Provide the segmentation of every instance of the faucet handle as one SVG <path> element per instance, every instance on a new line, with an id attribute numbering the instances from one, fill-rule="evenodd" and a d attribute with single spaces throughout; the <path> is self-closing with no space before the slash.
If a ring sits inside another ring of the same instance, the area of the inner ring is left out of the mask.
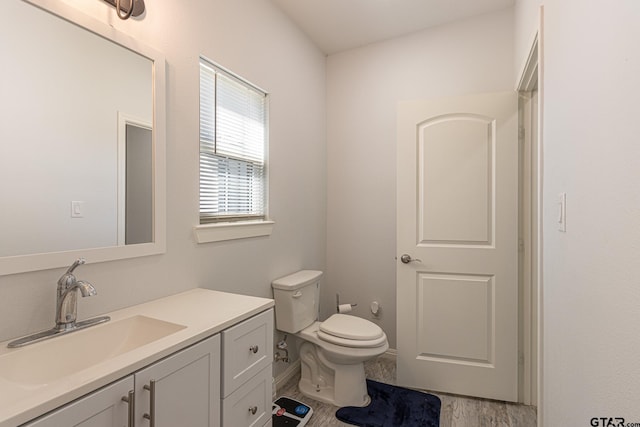
<path id="1" fill-rule="evenodd" d="M 82 258 L 78 258 L 69 268 L 66 272 L 65 274 L 72 274 L 73 271 L 80 265 L 85 264 L 86 261 L 85 258 L 81 257 Z"/>
<path id="2" fill-rule="evenodd" d="M 72 286 L 76 283 L 76 279 L 72 272 L 80 265 L 85 264 L 85 259 L 81 257 L 76 260 L 68 269 L 58 280 L 58 288 L 59 292 Z"/>

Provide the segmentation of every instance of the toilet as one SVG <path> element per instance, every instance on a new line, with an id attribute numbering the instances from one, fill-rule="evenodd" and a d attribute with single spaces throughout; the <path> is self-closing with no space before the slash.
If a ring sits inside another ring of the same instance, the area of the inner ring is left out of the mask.
<path id="1" fill-rule="evenodd" d="M 319 287 L 322 271 L 304 270 L 272 281 L 275 304 L 276 326 L 278 330 L 292 334 L 299 338 L 299 353 L 301 364 L 301 378 L 298 386 L 301 393 L 313 399 L 339 406 L 366 406 L 371 402 L 367 392 L 364 368 L 364 362 L 383 354 L 388 348 L 387 336 L 379 326 L 365 319 L 345 314 L 334 314 L 322 322 L 318 321 L 319 295 Z"/>

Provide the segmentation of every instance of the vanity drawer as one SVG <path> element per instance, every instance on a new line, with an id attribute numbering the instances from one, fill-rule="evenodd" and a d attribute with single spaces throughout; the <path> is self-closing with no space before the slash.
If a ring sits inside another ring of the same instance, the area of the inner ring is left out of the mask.
<path id="1" fill-rule="evenodd" d="M 222 426 L 262 427 L 270 422 L 272 414 L 271 392 L 272 390 L 272 376 L 271 367 L 264 369 L 257 375 L 241 386 L 229 396 L 222 400 Z"/>
<path id="2" fill-rule="evenodd" d="M 266 367 L 271 367 L 272 362 L 273 336 L 274 330 L 273 309 L 268 310 L 222 332 L 222 397 L 227 397 L 239 387 Z"/>

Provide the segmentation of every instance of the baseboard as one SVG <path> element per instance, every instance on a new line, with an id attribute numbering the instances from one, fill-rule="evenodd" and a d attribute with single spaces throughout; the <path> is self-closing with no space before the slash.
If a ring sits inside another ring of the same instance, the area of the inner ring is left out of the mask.
<path id="1" fill-rule="evenodd" d="M 290 363 L 286 370 L 275 378 L 275 382 L 276 390 L 280 390 L 289 380 L 299 373 L 300 369 L 300 359 L 296 359 L 296 360 Z"/>
<path id="2" fill-rule="evenodd" d="M 397 359 L 397 349 L 394 349 L 390 348 L 380 357 L 383 357 L 391 359 Z"/>

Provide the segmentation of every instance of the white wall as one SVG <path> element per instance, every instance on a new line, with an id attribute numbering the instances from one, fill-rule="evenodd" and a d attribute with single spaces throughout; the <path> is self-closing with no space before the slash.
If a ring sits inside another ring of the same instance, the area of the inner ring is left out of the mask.
<path id="1" fill-rule="evenodd" d="M 512 8 L 439 27 L 400 38 L 329 56 L 327 63 L 327 163 L 328 170 L 327 193 L 327 274 L 323 286 L 324 316 L 329 314 L 338 291 L 342 302 L 358 303 L 355 314 L 375 321 L 369 310 L 370 301 L 377 300 L 382 304 L 382 315 L 377 321 L 388 335 L 391 347 L 395 349 L 396 335 L 395 261 L 396 193 L 396 105 L 399 100 L 436 98 L 461 94 L 508 90 L 513 89 L 513 47 Z"/>
<path id="2" fill-rule="evenodd" d="M 325 58 L 287 18 L 267 0 L 193 0 L 189 2 L 158 0 L 146 3 L 148 9 L 143 20 L 119 21 L 113 8 L 100 1 L 67 0 L 99 19 L 115 26 L 165 54 L 167 63 L 167 251 L 164 255 L 82 266 L 77 271 L 78 277 L 91 281 L 99 291 L 96 297 L 79 299 L 79 316 L 83 318 L 200 286 L 220 290 L 270 297 L 272 279 L 303 268 L 325 269 L 325 182 L 326 178 L 325 131 Z M 270 214 L 277 223 L 271 237 L 221 243 L 195 245 L 191 230 L 198 220 L 198 120 L 199 69 L 198 60 L 200 53 L 253 82 L 271 93 L 270 127 Z M 0 341 L 52 326 L 54 314 L 55 284 L 63 269 L 0 277 Z"/>
<path id="3" fill-rule="evenodd" d="M 637 119 L 640 113 L 636 95 L 640 92 L 640 52 L 636 46 L 640 36 L 640 4 L 632 0 L 604 3 L 592 1 L 564 0 L 545 2 L 544 12 L 543 177 L 544 181 L 543 326 L 543 426 L 590 425 L 591 417 L 624 417 L 627 423 L 640 421 L 640 408 L 637 397 L 640 393 L 640 375 L 638 325 L 640 321 L 640 288 L 637 281 L 640 276 L 640 169 L 637 164 L 640 158 Z M 557 196 L 561 192 L 567 192 L 567 233 L 560 233 L 555 226 Z M 517 8 L 536 8 L 538 1 L 518 3 Z M 518 31 L 527 31 L 524 21 Z"/>

